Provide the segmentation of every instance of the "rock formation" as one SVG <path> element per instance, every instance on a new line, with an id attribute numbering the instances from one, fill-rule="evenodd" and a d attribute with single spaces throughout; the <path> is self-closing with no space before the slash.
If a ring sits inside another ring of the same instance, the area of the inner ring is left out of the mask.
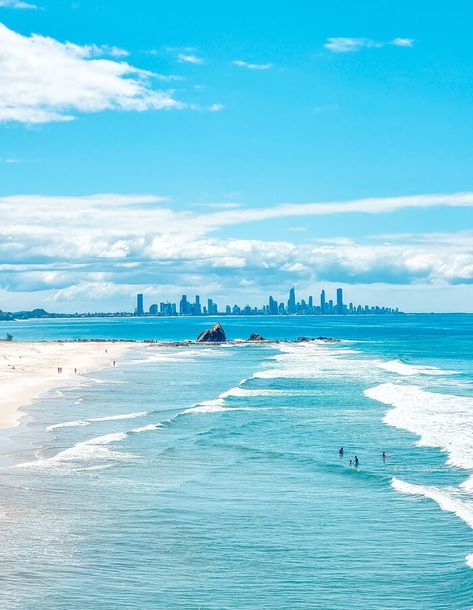
<path id="1" fill-rule="evenodd" d="M 208 342 L 217 343 L 226 342 L 226 338 L 224 330 L 220 323 L 216 323 L 212 328 L 204 330 L 202 333 L 200 333 L 196 340 L 198 342 Z"/>
<path id="2" fill-rule="evenodd" d="M 265 338 L 260 335 L 261 334 L 256 333 L 252 333 L 248 339 L 247 341 L 254 342 L 265 341 Z"/>
<path id="3" fill-rule="evenodd" d="M 342 342 L 338 339 L 322 336 L 316 337 L 312 337 L 300 336 L 295 339 L 294 342 L 308 342 L 316 340 L 316 341 L 320 341 L 328 343 L 337 343 Z"/>

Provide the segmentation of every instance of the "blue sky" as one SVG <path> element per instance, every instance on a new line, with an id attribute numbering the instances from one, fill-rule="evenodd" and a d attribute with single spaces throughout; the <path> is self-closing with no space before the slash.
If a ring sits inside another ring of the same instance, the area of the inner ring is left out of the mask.
<path id="1" fill-rule="evenodd" d="M 0 0 L 0 181 L 0 309 L 41 306 L 52 311 L 131 309 L 135 292 L 144 290 L 150 303 L 176 297 L 182 292 L 214 296 L 219 303 L 263 303 L 269 293 L 282 298 L 293 284 L 303 297 L 342 284 L 351 300 L 397 306 L 410 311 L 471 311 L 473 294 L 472 179 L 473 142 L 471 24 L 473 8 L 469 2 L 395 1 L 196 2 L 142 0 L 134 5 L 124 1 Z"/>

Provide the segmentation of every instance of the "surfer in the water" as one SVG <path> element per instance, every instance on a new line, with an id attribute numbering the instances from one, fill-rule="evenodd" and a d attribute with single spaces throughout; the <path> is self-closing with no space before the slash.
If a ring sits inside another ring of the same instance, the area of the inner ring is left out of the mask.
<path id="1" fill-rule="evenodd" d="M 342 446 L 339 451 L 339 456 L 342 457 L 343 457 L 344 454 L 344 450 Z"/>

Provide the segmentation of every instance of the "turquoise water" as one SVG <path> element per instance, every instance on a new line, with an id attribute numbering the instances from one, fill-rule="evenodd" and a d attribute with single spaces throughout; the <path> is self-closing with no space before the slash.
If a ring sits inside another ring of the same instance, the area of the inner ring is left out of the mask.
<path id="1" fill-rule="evenodd" d="M 473 500 L 473 316 L 415 315 L 375 317 L 224 318 L 223 322 L 229 338 L 245 338 L 254 330 L 270 338 L 328 335 L 346 340 L 339 344 L 290 344 L 168 348 L 137 345 L 112 367 L 89 375 L 81 386 L 52 391 L 30 406 L 20 428 L 2 434 L 2 467 L 0 471 L 1 609 L 185 608 L 220 609 L 298 608 L 376 610 L 471 610 L 473 602 Z M 10 331 L 17 339 L 88 338 L 193 339 L 210 319 L 191 318 L 162 320 L 45 320 L 0 325 L 0 335 Z M 348 464 L 356 454 L 361 461 L 358 470 Z M 382 450 L 391 456 L 383 462 Z M 342 444 L 346 455 L 337 455 Z"/>

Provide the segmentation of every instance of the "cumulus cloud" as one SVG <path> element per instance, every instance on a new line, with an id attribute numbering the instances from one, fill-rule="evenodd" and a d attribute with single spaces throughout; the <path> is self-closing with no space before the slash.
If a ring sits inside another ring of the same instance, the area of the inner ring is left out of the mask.
<path id="1" fill-rule="evenodd" d="M 268 70 L 272 68 L 274 66 L 270 63 L 251 63 L 241 60 L 235 60 L 234 59 L 233 64 L 239 67 L 245 68 L 251 70 Z"/>
<path id="2" fill-rule="evenodd" d="M 308 240 L 304 243 L 292 243 L 289 238 L 282 241 L 223 238 L 217 234 L 220 228 L 268 218 L 351 212 L 368 213 L 395 211 L 403 208 L 445 205 L 458 206 L 473 206 L 473 193 L 465 193 L 310 204 L 288 204 L 271 208 L 206 211 L 172 210 L 165 198 L 149 195 L 117 195 L 111 194 L 77 197 L 15 196 L 0 198 L 0 288 L 12 291 L 56 291 L 56 300 L 69 300 L 102 295 L 128 295 L 147 286 L 166 294 L 163 285 L 191 289 L 204 283 L 227 293 L 250 282 L 263 290 L 279 291 L 296 277 L 302 282 L 384 283 L 398 285 L 439 283 L 473 284 L 473 234 L 468 232 L 430 235 L 383 235 L 358 241 L 344 238 Z"/>
<path id="3" fill-rule="evenodd" d="M 152 82 L 163 77 L 135 67 L 124 61 L 115 60 L 125 56 L 127 52 L 115 47 L 89 45 L 82 46 L 67 42 L 63 43 L 52 38 L 39 35 L 23 36 L 0 24 L 0 122 L 13 121 L 28 123 L 41 123 L 73 120 L 77 112 L 96 112 L 106 110 L 137 111 L 178 109 L 186 106 L 174 98 L 172 91 L 157 90 Z M 109 60 L 103 56 L 114 57 Z"/>
<path id="4" fill-rule="evenodd" d="M 369 38 L 337 37 L 331 37 L 326 40 L 324 47 L 334 53 L 350 53 L 357 52 L 363 49 L 372 48 L 380 48 L 389 45 L 404 47 L 412 47 L 414 43 L 414 39 L 397 37 L 392 40 L 387 42 L 374 40 Z"/>

